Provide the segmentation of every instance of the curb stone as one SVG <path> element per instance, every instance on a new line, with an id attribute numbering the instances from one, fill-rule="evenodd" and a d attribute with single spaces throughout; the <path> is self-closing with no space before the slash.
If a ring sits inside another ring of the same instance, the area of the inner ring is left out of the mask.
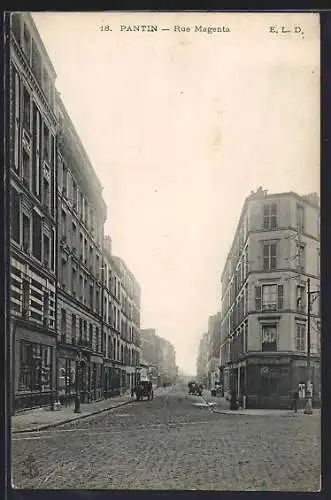
<path id="1" fill-rule="evenodd" d="M 247 413 L 243 411 L 237 410 L 233 411 L 229 410 L 218 410 L 216 409 L 214 404 L 206 399 L 202 395 L 201 397 L 206 404 L 207 404 L 209 409 L 214 413 L 226 415 L 237 415 L 254 417 L 259 416 L 270 416 L 267 414 L 260 413 L 253 414 L 255 413 Z M 291 412 L 292 411 L 288 410 L 288 413 L 283 414 L 279 414 L 278 416 L 285 417 L 297 417 L 303 414 L 297 413 Z"/>
<path id="2" fill-rule="evenodd" d="M 110 411 L 119 407 L 123 406 L 132 402 L 132 400 L 128 400 L 111 407 L 99 409 L 87 414 L 78 414 L 79 416 L 74 417 L 64 420 L 43 425 L 38 427 L 26 429 L 18 430 L 11 430 L 11 434 L 32 433 L 37 432 L 69 423 L 80 419 L 84 419 L 91 416 L 102 413 L 106 411 Z"/>

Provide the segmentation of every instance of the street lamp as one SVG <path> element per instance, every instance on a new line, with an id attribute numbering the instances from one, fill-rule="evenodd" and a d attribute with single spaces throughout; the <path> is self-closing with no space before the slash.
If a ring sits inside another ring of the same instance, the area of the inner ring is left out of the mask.
<path id="1" fill-rule="evenodd" d="M 311 337 L 310 333 L 311 313 L 311 307 L 313 303 L 321 292 L 319 290 L 315 291 L 310 291 L 310 278 L 308 278 L 307 283 L 308 312 L 307 313 L 307 374 L 306 397 L 306 405 L 304 413 L 309 415 L 313 414 L 312 401 L 312 393 L 311 370 L 311 365 L 310 361 L 311 353 Z M 313 295 L 315 299 L 311 300 L 311 298 Z"/>

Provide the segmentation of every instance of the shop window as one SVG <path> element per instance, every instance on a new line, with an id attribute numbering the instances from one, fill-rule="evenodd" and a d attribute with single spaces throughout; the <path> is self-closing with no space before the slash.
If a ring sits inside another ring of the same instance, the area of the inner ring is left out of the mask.
<path id="1" fill-rule="evenodd" d="M 262 328 L 262 351 L 265 352 L 276 352 L 277 350 L 277 326 L 275 325 L 263 325 Z"/>
<path id="2" fill-rule="evenodd" d="M 37 391 L 44 392 L 50 390 L 51 364 L 52 347 L 23 341 L 22 340 L 20 354 L 20 367 L 19 390 L 23 392 L 32 392 Z"/>

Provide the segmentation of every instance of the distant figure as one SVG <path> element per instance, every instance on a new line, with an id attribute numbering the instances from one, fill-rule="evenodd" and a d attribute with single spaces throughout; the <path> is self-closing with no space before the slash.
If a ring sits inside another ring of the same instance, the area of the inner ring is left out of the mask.
<path id="1" fill-rule="evenodd" d="M 231 390 L 230 401 L 230 410 L 233 411 L 237 410 L 237 394 L 235 389 Z"/>
<path id="2" fill-rule="evenodd" d="M 166 383 L 163 383 L 163 387 L 165 390 L 166 386 Z"/>
<path id="3" fill-rule="evenodd" d="M 296 414 L 297 412 L 297 406 L 299 397 L 299 393 L 298 390 L 294 390 L 292 394 L 292 409 L 293 409 Z"/>

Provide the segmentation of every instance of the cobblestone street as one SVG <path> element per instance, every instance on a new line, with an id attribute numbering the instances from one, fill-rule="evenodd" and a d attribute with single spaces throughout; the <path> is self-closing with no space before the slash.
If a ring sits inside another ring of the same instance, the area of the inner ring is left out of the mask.
<path id="1" fill-rule="evenodd" d="M 320 486 L 320 415 L 224 415 L 212 412 L 199 396 L 189 396 L 184 390 L 172 388 L 158 391 L 153 401 L 132 402 L 122 407 L 44 431 L 12 435 L 12 468 L 13 484 L 15 488 L 108 489 L 167 489 L 266 490 L 317 491 Z"/>

